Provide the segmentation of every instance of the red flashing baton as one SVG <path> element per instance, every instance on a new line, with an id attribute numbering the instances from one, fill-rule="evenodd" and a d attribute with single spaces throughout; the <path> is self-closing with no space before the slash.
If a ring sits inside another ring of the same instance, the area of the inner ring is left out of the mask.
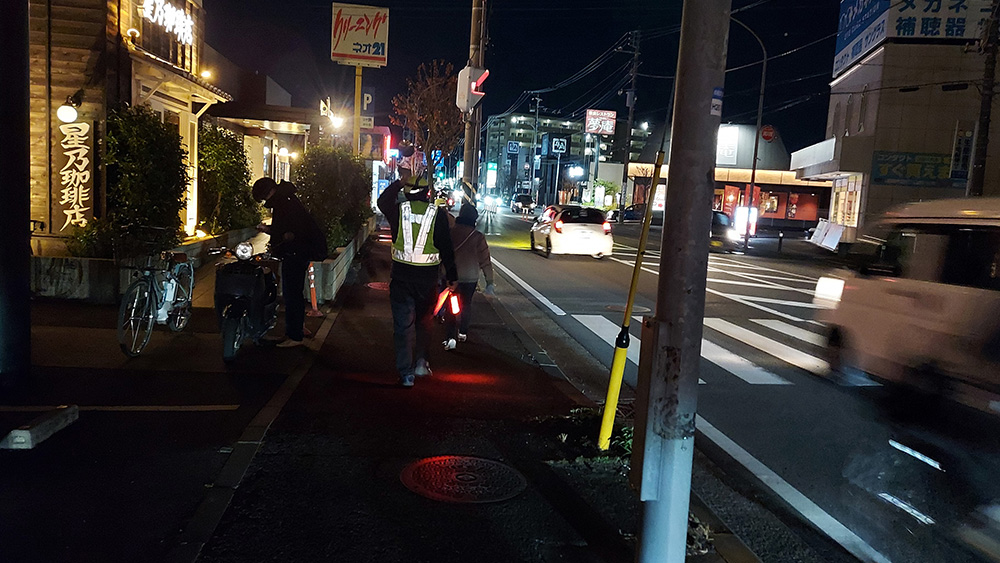
<path id="1" fill-rule="evenodd" d="M 447 300 L 450 293 L 450 290 L 446 288 L 439 295 L 433 313 L 436 316 L 442 308 Z"/>
<path id="2" fill-rule="evenodd" d="M 461 308 L 459 298 L 457 294 L 452 293 L 450 299 L 451 314 L 456 315 L 460 314 Z"/>

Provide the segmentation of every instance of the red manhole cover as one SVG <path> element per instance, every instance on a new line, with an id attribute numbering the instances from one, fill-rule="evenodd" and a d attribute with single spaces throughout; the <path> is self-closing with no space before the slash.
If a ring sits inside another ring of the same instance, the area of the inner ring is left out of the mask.
<path id="1" fill-rule="evenodd" d="M 404 485 L 412 491 L 432 500 L 457 503 L 484 503 L 504 501 L 512 498 L 521 493 L 527 486 L 525 478 L 514 469 L 502 463 L 487 459 L 474 457 L 448 455 L 422 459 L 404 468 L 400 476 Z"/>
<path id="2" fill-rule="evenodd" d="M 389 282 L 371 282 L 365 285 L 371 289 L 382 291 L 389 291 Z"/>

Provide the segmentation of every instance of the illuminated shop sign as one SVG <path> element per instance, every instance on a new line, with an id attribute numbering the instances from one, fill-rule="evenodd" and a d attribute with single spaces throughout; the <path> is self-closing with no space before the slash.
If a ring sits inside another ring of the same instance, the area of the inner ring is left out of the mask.
<path id="1" fill-rule="evenodd" d="M 166 32 L 174 34 L 179 42 L 188 45 L 193 44 L 193 31 L 194 23 L 192 17 L 183 10 L 172 5 L 163 0 L 146 0 L 146 4 L 142 9 L 143 17 L 147 20 L 163 27 Z"/>
<path id="2" fill-rule="evenodd" d="M 66 219 L 59 232 L 70 226 L 85 227 L 88 223 L 88 218 L 92 216 L 91 195 L 93 184 L 92 164 L 93 140 L 90 123 L 80 123 L 63 124 L 58 128 L 62 136 L 60 143 L 63 161 L 59 169 L 60 185 L 58 204 Z"/>

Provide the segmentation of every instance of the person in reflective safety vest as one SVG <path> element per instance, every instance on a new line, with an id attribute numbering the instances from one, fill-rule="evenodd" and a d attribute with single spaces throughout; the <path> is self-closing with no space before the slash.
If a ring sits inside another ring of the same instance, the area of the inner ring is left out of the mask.
<path id="1" fill-rule="evenodd" d="M 433 308 L 438 292 L 439 269 L 443 265 L 447 282 L 452 289 L 457 288 L 457 274 L 447 212 L 430 203 L 428 198 L 429 186 L 425 177 L 409 176 L 388 186 L 378 198 L 378 207 L 389 223 L 392 235 L 391 257 L 390 302 L 392 310 L 396 364 L 402 386 L 411 388 L 416 377 L 431 375 L 429 355 Z M 405 200 L 397 201 L 401 192 Z"/>

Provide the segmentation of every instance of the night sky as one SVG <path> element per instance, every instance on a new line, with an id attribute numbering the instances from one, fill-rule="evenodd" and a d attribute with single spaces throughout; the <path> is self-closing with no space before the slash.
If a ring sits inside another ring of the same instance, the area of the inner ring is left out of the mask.
<path id="1" fill-rule="evenodd" d="M 675 69 L 682 1 L 657 0 L 496 0 L 487 3 L 488 45 L 484 60 L 491 73 L 485 84 L 485 115 L 505 112 L 524 90 L 539 89 L 554 85 L 582 69 L 634 29 L 641 30 L 641 75 L 638 84 L 637 119 L 658 122 L 664 120 L 671 81 L 653 76 L 672 76 Z M 354 70 L 329 61 L 331 3 L 312 0 L 205 0 L 208 43 L 239 65 L 268 74 L 293 94 L 293 105 L 311 107 L 327 96 L 347 106 L 353 103 Z M 823 140 L 839 6 L 838 0 L 733 0 L 734 14 L 761 36 L 770 57 L 795 50 L 769 62 L 763 122 L 777 127 L 790 151 Z M 461 68 L 467 62 L 471 8 L 469 0 L 376 1 L 370 4 L 390 7 L 389 64 L 381 69 L 365 69 L 364 86 L 375 86 L 376 124 L 386 124 L 392 96 L 405 90 L 405 78 L 414 75 L 419 63 L 442 58 Z M 626 75 L 630 54 L 616 53 L 594 72 L 574 84 L 543 96 L 542 107 L 568 115 L 592 101 L 591 107 L 618 110 L 623 117 L 626 103 L 616 87 Z M 723 122 L 754 123 L 760 76 L 760 64 L 727 73 Z M 762 58 L 756 41 L 735 23 L 730 30 L 728 69 L 754 63 Z M 517 109 L 527 112 L 527 102 Z"/>

